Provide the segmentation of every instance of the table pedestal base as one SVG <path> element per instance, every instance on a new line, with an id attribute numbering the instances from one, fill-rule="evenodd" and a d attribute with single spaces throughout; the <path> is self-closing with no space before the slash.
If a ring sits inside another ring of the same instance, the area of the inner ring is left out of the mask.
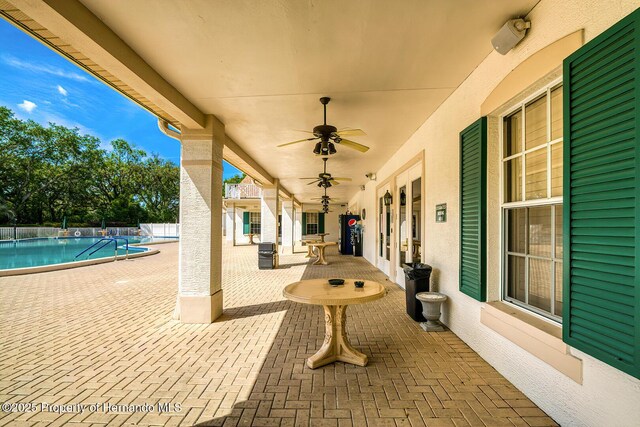
<path id="1" fill-rule="evenodd" d="M 307 367 L 314 369 L 336 361 L 354 364 L 360 366 L 366 366 L 368 362 L 368 357 L 351 346 L 346 335 L 346 305 L 340 306 L 324 306 L 325 316 L 325 339 L 321 348 L 316 354 L 307 359 Z"/>
<path id="2" fill-rule="evenodd" d="M 308 251 L 306 256 L 304 257 L 308 258 L 312 258 L 310 257 L 314 256 L 313 251 L 313 246 L 307 244 Z"/>
<path id="3" fill-rule="evenodd" d="M 327 265 L 328 263 L 325 258 L 324 255 L 325 247 L 323 246 L 317 246 L 316 249 L 318 253 L 318 259 L 311 264 L 316 265 Z"/>

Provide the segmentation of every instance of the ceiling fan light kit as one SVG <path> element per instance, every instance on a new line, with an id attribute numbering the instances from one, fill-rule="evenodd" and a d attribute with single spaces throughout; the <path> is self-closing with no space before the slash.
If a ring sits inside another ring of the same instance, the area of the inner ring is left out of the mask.
<path id="1" fill-rule="evenodd" d="M 335 144 L 339 144 L 344 146 L 364 153 L 370 148 L 354 141 L 342 138 L 345 136 L 364 136 L 367 134 L 360 129 L 350 129 L 338 130 L 335 126 L 327 124 L 326 118 L 327 114 L 327 105 L 331 99 L 330 97 L 323 97 L 319 100 L 323 106 L 324 120 L 323 124 L 314 127 L 312 132 L 314 136 L 313 138 L 307 138 L 279 145 L 277 147 L 282 147 L 308 141 L 321 140 L 314 145 L 313 153 L 317 155 L 332 155 L 337 152 Z"/>
<path id="2" fill-rule="evenodd" d="M 320 102 L 323 106 L 323 124 L 314 127 L 312 133 L 314 138 L 306 138 L 279 145 L 276 147 L 282 147 L 309 141 L 316 141 L 313 150 L 314 155 L 322 156 L 324 165 L 323 173 L 319 174 L 317 178 L 300 178 L 303 179 L 312 179 L 307 185 L 317 184 L 317 186 L 325 189 L 325 194 L 321 199 L 324 213 L 329 212 L 329 205 L 330 199 L 326 194 L 326 189 L 335 185 L 339 185 L 339 181 L 351 181 L 351 178 L 342 178 L 332 177 L 326 170 L 326 165 L 328 157 L 337 153 L 336 143 L 363 153 L 369 150 L 369 147 L 344 138 L 346 136 L 364 136 L 367 134 L 360 129 L 347 128 L 339 131 L 335 126 L 327 124 L 327 105 L 331 99 L 330 97 L 321 97 Z"/>

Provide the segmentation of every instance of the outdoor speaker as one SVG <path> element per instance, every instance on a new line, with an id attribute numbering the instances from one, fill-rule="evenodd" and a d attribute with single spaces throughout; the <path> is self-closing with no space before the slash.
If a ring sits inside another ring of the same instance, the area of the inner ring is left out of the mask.
<path id="1" fill-rule="evenodd" d="M 527 28 L 530 28 L 531 24 L 521 19 L 512 19 L 507 22 L 492 39 L 492 44 L 495 50 L 500 54 L 505 55 L 525 37 Z"/>

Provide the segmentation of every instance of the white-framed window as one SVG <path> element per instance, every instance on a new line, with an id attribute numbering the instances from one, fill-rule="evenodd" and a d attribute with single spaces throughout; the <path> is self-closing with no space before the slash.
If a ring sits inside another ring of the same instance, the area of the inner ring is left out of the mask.
<path id="1" fill-rule="evenodd" d="M 503 250 L 502 291 L 503 299 L 560 322 L 562 314 L 562 152 L 563 141 L 562 84 L 557 81 L 516 106 L 501 118 L 501 164 Z"/>
<path id="2" fill-rule="evenodd" d="M 261 232 L 261 213 L 259 212 L 250 212 L 250 232 L 253 234 L 260 234 Z"/>
<path id="3" fill-rule="evenodd" d="M 319 216 L 318 213 L 314 212 L 310 212 L 306 213 L 306 233 L 307 235 L 316 234 L 318 233 L 318 220 Z"/>

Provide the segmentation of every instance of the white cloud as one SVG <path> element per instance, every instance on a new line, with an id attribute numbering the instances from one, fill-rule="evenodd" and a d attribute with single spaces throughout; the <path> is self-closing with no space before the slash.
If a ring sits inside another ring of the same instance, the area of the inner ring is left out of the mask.
<path id="1" fill-rule="evenodd" d="M 54 67 L 46 65 L 26 62 L 12 56 L 6 55 L 1 58 L 6 64 L 16 68 L 28 71 L 48 74 L 84 82 L 94 82 L 86 76 L 76 73 L 70 72 Z"/>
<path id="2" fill-rule="evenodd" d="M 24 100 L 22 103 L 18 104 L 18 107 L 23 110 L 29 113 L 31 113 L 36 107 L 37 109 L 37 104 L 27 100 Z"/>
<path id="3" fill-rule="evenodd" d="M 64 96 L 67 96 L 68 94 L 67 90 L 62 87 L 63 86 L 57 85 L 57 89 L 60 94 Z"/>

